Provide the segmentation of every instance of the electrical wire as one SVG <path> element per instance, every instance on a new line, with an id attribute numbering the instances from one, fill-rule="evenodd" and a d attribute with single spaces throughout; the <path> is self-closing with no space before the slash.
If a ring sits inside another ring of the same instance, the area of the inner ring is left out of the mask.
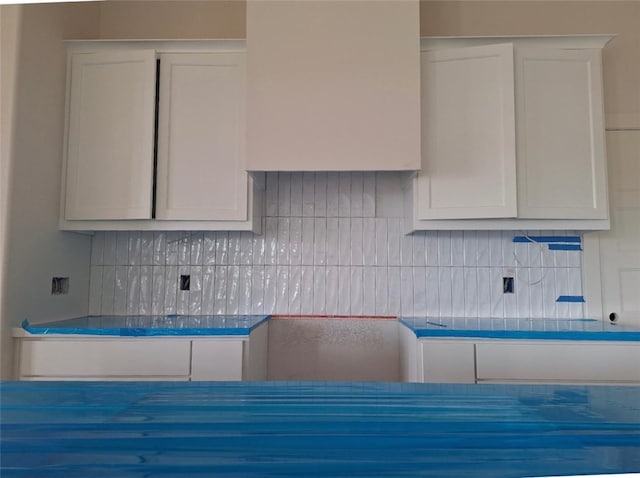
<path id="1" fill-rule="evenodd" d="M 541 267 L 541 275 L 539 279 L 532 282 L 524 281 L 525 285 L 532 286 L 537 285 L 543 282 L 545 277 L 546 269 L 547 268 Z M 539 246 L 541 255 L 544 251 L 544 247 L 541 242 L 534 239 L 527 234 L 523 232 L 520 236 L 524 237 L 531 243 L 537 244 Z M 524 265 L 517 256 L 515 246 L 512 253 L 517 266 L 521 268 L 527 268 L 531 269 L 531 267 Z"/>

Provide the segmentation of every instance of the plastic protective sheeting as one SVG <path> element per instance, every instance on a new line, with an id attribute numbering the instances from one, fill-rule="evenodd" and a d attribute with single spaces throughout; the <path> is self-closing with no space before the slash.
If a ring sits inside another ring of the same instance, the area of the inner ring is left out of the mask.
<path id="1" fill-rule="evenodd" d="M 266 315 L 250 316 L 236 316 L 214 315 L 193 316 L 187 315 L 173 315 L 169 316 L 90 316 L 32 325 L 26 319 L 22 324 L 23 329 L 32 334 L 69 334 L 119 336 L 171 336 L 180 335 L 191 336 L 195 335 L 226 336 L 231 335 L 235 336 L 242 335 L 248 336 L 252 330 L 268 319 Z"/>
<path id="2" fill-rule="evenodd" d="M 470 318 L 458 317 L 454 318 L 402 317 L 399 322 L 414 332 L 417 337 L 456 337 L 479 338 L 516 339 L 580 340 L 615 341 L 640 341 L 640 329 L 587 318 L 565 319 L 500 319 Z"/>
<path id="3" fill-rule="evenodd" d="M 245 383 L 19 382 L 2 384 L 1 471 L 2 478 L 32 476 L 42 478 L 269 476 L 338 476 L 361 477 L 383 476 L 484 477 L 513 477 L 637 472 L 640 468 L 640 387 L 516 385 L 467 385 L 364 383 Z"/>

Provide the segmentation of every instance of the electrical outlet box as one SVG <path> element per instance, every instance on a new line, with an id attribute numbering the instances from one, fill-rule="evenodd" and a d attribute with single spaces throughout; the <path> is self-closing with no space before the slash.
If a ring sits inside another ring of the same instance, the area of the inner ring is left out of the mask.
<path id="1" fill-rule="evenodd" d="M 514 294 L 514 277 L 503 277 L 503 293 L 507 294 L 508 293 L 512 294 L 513 292 Z"/>
<path id="2" fill-rule="evenodd" d="M 181 291 L 186 291 L 190 290 L 190 275 L 180 275 L 180 280 L 179 287 Z"/>
<path id="3" fill-rule="evenodd" d="M 65 295 L 69 293 L 69 277 L 53 277 L 51 285 L 51 295 Z"/>

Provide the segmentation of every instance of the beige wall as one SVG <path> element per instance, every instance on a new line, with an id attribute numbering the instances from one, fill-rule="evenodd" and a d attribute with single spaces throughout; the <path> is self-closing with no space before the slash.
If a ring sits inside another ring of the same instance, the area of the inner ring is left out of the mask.
<path id="1" fill-rule="evenodd" d="M 242 0 L 191 1 L 187 0 L 171 1 L 115 1 L 102 2 L 100 16 L 100 37 L 120 39 L 127 38 L 143 39 L 206 38 L 245 38 L 245 21 L 246 3 Z"/>
<path id="2" fill-rule="evenodd" d="M 605 49 L 603 55 L 605 96 L 605 112 L 607 116 L 607 128 L 630 127 L 640 127 L 640 1 L 427 1 L 421 1 L 421 35 L 469 36 L 480 35 L 535 35 L 613 33 L 618 35 Z"/>
<path id="3" fill-rule="evenodd" d="M 399 339 L 397 322 L 393 320 L 307 318 L 303 319 L 285 318 L 273 318 L 269 323 L 267 374 L 268 380 L 278 381 L 289 380 L 344 381 L 385 381 L 390 382 L 401 381 Z"/>
<path id="4" fill-rule="evenodd" d="M 421 0 L 421 35 L 455 36 L 466 35 L 528 35 L 614 33 L 618 36 L 605 48 L 604 55 L 605 108 L 608 128 L 640 127 L 640 1 L 537 1 L 481 1 L 477 0 L 459 1 L 441 1 Z M 246 27 L 245 17 L 246 5 L 245 0 L 197 1 L 128 1 L 110 0 L 100 5 L 100 38 L 244 38 Z"/>
<path id="5" fill-rule="evenodd" d="M 9 159 L 11 163 L 10 180 L 11 188 L 8 208 L 6 270 L 3 293 L 2 333 L 5 345 L 9 345 L 10 328 L 26 318 L 32 321 L 61 318 L 86 314 L 88 305 L 90 237 L 78 234 L 58 232 L 58 223 L 63 131 L 66 64 L 66 54 L 62 39 L 81 38 L 97 37 L 99 10 L 96 3 L 86 4 L 48 4 L 23 6 L 20 28 L 16 88 L 14 94 L 13 148 Z M 52 276 L 70 276 L 70 293 L 65 296 L 54 296 L 50 294 Z M 3 347 L 2 366 L 2 378 L 9 378 L 11 369 L 11 347 Z"/>
<path id="6" fill-rule="evenodd" d="M 13 126 L 15 89 L 16 83 L 19 31 L 21 7 L 17 6 L 1 6 L 0 11 L 0 323 L 5 315 L 4 286 L 6 275 L 6 253 L 8 233 L 8 214 L 10 162 L 13 148 Z M 0 355 L 2 362 L 9 361 L 10 355 L 10 336 L 4 333 L 4 327 L 0 327 Z"/>

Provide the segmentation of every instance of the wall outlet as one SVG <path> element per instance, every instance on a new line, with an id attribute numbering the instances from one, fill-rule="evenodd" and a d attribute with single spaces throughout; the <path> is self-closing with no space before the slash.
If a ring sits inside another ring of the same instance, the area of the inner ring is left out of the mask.
<path id="1" fill-rule="evenodd" d="M 179 287 L 181 291 L 186 291 L 190 290 L 190 275 L 180 275 L 180 280 Z"/>
<path id="2" fill-rule="evenodd" d="M 503 293 L 514 293 L 514 277 L 503 277 Z"/>
<path id="3" fill-rule="evenodd" d="M 65 295 L 69 293 L 69 277 L 53 277 L 51 285 L 51 295 Z"/>

